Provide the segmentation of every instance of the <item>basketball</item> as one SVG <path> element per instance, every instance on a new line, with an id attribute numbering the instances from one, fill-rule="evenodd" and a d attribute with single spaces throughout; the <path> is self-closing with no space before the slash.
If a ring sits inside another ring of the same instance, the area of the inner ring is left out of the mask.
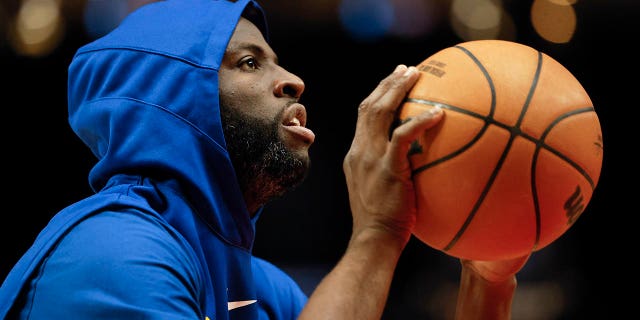
<path id="1" fill-rule="evenodd" d="M 581 215 L 589 203 L 599 180 L 603 157 L 603 138 L 599 120 L 589 96 L 579 81 L 562 65 L 548 55 L 523 44 L 501 40 L 478 40 L 461 43 L 436 52 L 418 65 L 420 77 L 399 110 L 398 117 L 400 122 L 437 105 L 443 109 L 444 117 L 435 127 L 428 130 L 413 143 L 409 154 L 416 193 L 418 211 L 414 236 L 429 246 L 455 257 L 476 260 L 498 260 L 519 257 L 545 248 L 566 232 Z"/>

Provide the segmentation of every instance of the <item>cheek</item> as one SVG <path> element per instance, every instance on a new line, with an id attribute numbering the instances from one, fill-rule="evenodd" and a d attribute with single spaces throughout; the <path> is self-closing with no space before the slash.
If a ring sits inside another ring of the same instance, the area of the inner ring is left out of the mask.
<path id="1" fill-rule="evenodd" d="M 253 81 L 235 81 L 229 82 L 224 86 L 220 86 L 220 100 L 222 104 L 239 112 L 246 115 L 260 120 L 264 122 L 272 123 L 282 109 L 278 107 L 280 103 L 270 90 L 263 85 L 264 81 L 253 79 Z"/>

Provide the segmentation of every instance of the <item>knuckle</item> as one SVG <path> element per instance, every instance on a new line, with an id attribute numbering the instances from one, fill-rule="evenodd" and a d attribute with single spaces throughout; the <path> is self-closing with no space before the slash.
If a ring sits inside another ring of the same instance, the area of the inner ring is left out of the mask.
<path id="1" fill-rule="evenodd" d="M 370 99 L 365 99 L 365 100 L 361 102 L 358 108 L 358 110 L 364 110 L 368 109 L 369 105 L 371 104 L 369 100 Z"/>
<path id="2" fill-rule="evenodd" d="M 413 139 L 410 133 L 411 133 L 410 127 L 407 125 L 401 125 L 397 127 L 391 132 L 391 140 L 398 143 L 408 143 L 412 141 Z"/>
<path id="3" fill-rule="evenodd" d="M 343 161 L 343 166 L 346 167 L 351 167 L 351 165 L 355 162 L 357 162 L 357 158 L 355 155 L 357 147 L 352 147 L 347 153 L 344 158 Z"/>

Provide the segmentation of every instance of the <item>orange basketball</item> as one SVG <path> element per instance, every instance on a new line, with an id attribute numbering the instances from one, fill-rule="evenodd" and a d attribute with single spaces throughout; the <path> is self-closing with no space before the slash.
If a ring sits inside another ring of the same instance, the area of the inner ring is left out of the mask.
<path id="1" fill-rule="evenodd" d="M 439 51 L 422 62 L 418 67 L 421 72 L 420 78 L 409 94 L 399 113 L 400 122 L 437 105 L 443 108 L 444 118 L 437 126 L 429 130 L 414 143 L 410 155 L 417 195 L 418 213 L 414 235 L 423 242 L 454 257 L 478 260 L 493 260 L 517 257 L 542 249 L 564 234 L 575 222 L 587 206 L 597 185 L 603 160 L 603 139 L 599 120 L 589 96 L 578 80 L 561 64 L 546 54 L 523 44 L 499 40 L 480 40 L 465 42 Z"/>

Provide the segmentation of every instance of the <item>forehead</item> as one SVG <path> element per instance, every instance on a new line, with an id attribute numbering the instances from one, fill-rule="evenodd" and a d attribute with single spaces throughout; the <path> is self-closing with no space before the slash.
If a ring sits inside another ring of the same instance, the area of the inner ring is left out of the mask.
<path id="1" fill-rule="evenodd" d="M 257 27 L 251 22 L 245 18 L 241 17 L 229 42 L 227 49 L 228 51 L 232 51 L 247 45 L 247 44 L 256 45 L 263 48 L 263 50 L 268 50 L 270 48 L 263 35 Z"/>

